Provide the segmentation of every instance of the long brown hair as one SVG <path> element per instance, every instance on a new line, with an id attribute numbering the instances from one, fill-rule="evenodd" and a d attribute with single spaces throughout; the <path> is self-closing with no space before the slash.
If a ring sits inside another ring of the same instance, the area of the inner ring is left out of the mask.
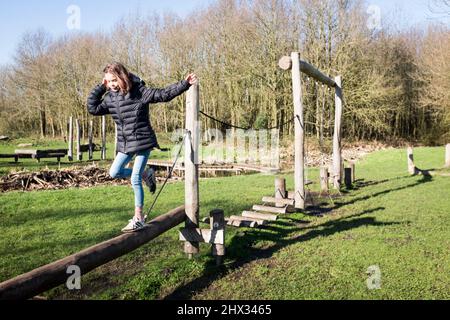
<path id="1" fill-rule="evenodd" d="M 131 90 L 132 84 L 129 74 L 127 70 L 122 63 L 114 62 L 109 64 L 104 68 L 103 72 L 106 73 L 110 73 L 117 77 L 121 93 L 125 95 Z"/>

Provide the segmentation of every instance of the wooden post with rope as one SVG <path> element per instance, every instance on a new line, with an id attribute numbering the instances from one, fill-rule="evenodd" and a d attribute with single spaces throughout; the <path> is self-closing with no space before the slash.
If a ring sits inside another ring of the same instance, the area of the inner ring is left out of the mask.
<path id="1" fill-rule="evenodd" d="M 186 219 L 185 225 L 186 229 L 195 229 L 199 227 L 199 197 L 198 174 L 198 160 L 199 142 L 200 138 L 198 117 L 199 109 L 199 84 L 197 83 L 192 85 L 187 92 L 186 101 L 186 123 L 185 125 L 187 132 L 185 143 L 185 155 L 184 159 L 185 169 L 185 197 Z M 199 242 L 184 241 L 184 251 L 188 256 L 189 259 L 199 252 Z"/>

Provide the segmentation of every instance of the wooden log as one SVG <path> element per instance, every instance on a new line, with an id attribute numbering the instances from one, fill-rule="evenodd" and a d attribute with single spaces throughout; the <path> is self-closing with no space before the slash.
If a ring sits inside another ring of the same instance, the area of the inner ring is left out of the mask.
<path id="1" fill-rule="evenodd" d="M 233 220 L 248 221 L 253 221 L 257 223 L 259 225 L 263 225 L 267 223 L 265 220 L 252 218 L 248 217 L 244 217 L 235 215 L 233 215 L 229 217 L 229 220 Z"/>
<path id="2" fill-rule="evenodd" d="M 284 214 L 288 211 L 286 211 L 286 207 L 280 208 L 273 207 L 271 206 L 257 205 L 253 205 L 252 210 L 259 211 L 268 212 L 273 213 Z"/>
<path id="3" fill-rule="evenodd" d="M 199 142 L 200 138 L 198 117 L 199 107 L 199 84 L 194 84 L 189 89 L 186 96 L 186 122 L 185 126 L 188 131 L 185 141 L 185 157 L 184 161 L 185 173 L 185 199 L 186 215 L 187 217 L 185 227 L 188 228 L 197 228 L 199 223 L 199 196 L 198 173 L 198 160 Z M 198 242 L 190 242 L 185 242 L 184 250 L 190 259 L 191 257 L 199 252 L 199 246 Z"/>
<path id="4" fill-rule="evenodd" d="M 102 119 L 101 124 L 101 131 L 102 145 L 101 158 L 102 160 L 106 160 L 106 117 L 104 114 L 101 119 Z"/>
<path id="5" fill-rule="evenodd" d="M 413 155 L 413 149 L 412 147 L 408 147 L 407 149 L 407 153 L 408 169 L 409 174 L 416 174 L 416 172 Z"/>
<path id="6" fill-rule="evenodd" d="M 284 178 L 276 177 L 275 180 L 275 198 L 278 199 L 283 199 L 287 197 L 286 186 L 286 179 Z M 276 201 L 275 204 L 276 207 L 283 207 L 284 205 L 283 203 L 279 202 Z"/>
<path id="7" fill-rule="evenodd" d="M 81 161 L 82 160 L 81 143 L 81 128 L 79 120 L 80 119 L 76 119 L 76 145 L 77 157 L 77 161 Z"/>
<path id="8" fill-rule="evenodd" d="M 328 168 L 326 167 L 321 167 L 320 170 L 320 185 L 321 191 L 328 192 L 329 190 L 329 179 Z"/>
<path id="9" fill-rule="evenodd" d="M 332 79 L 320 71 L 315 67 L 307 62 L 300 59 L 299 65 L 300 63 L 300 70 L 309 76 L 322 83 L 329 86 L 334 87 L 336 86 L 336 82 Z M 291 57 L 287 56 L 283 56 L 279 61 L 279 67 L 284 70 L 288 70 L 292 68 L 294 64 L 293 63 L 293 58 L 291 54 Z"/>
<path id="10" fill-rule="evenodd" d="M 342 98 L 341 79 L 341 75 L 334 78 L 336 83 L 335 90 L 335 120 L 333 140 L 333 185 L 335 189 L 339 189 L 342 180 L 341 173 L 341 165 L 342 161 L 341 150 L 341 129 L 342 107 Z"/>
<path id="11" fill-rule="evenodd" d="M 262 199 L 263 202 L 275 203 L 275 204 L 277 203 L 283 206 L 283 207 L 286 205 L 294 205 L 295 201 L 292 199 L 287 198 L 281 199 L 274 197 L 272 197 L 264 196 Z"/>
<path id="12" fill-rule="evenodd" d="M 69 129 L 68 137 L 69 135 L 68 144 L 68 157 L 69 161 L 73 161 L 73 118 L 71 115 L 69 118 Z"/>
<path id="13" fill-rule="evenodd" d="M 220 209 L 215 209 L 210 211 L 210 225 L 211 231 L 221 231 L 223 234 L 223 243 L 219 244 L 216 243 L 211 245 L 211 251 L 212 255 L 216 257 L 216 265 L 221 265 L 223 261 L 223 257 L 225 254 L 225 224 L 224 211 Z"/>
<path id="14" fill-rule="evenodd" d="M 191 228 L 184 228 L 179 231 L 179 240 L 181 241 L 200 242 L 214 244 L 224 244 L 224 230 L 213 230 L 209 229 Z"/>
<path id="15" fill-rule="evenodd" d="M 445 151 L 446 149 L 445 154 L 445 167 L 450 167 L 450 144 L 446 144 Z"/>
<path id="16" fill-rule="evenodd" d="M 68 277 L 67 271 L 68 267 L 74 265 L 79 267 L 81 271 L 81 276 L 85 274 L 99 266 L 130 252 L 147 243 L 161 234 L 185 221 L 185 213 L 184 206 L 180 206 L 164 214 L 157 217 L 149 222 L 147 227 L 137 232 L 123 234 L 119 236 L 96 245 L 52 263 L 48 264 L 4 282 L 0 283 L 0 300 L 14 300 L 29 299 L 36 295 L 66 282 Z"/>
<path id="17" fill-rule="evenodd" d="M 246 217 L 258 219 L 263 220 L 276 221 L 278 217 L 277 215 L 273 214 L 264 213 L 253 211 L 243 211 L 241 215 L 244 217 Z"/>
<path id="18" fill-rule="evenodd" d="M 294 177 L 295 207 L 299 209 L 304 209 L 305 207 L 304 160 L 304 125 L 302 96 L 299 53 L 297 52 L 291 52 L 292 66 L 292 84 L 294 108 L 294 130 L 295 134 L 294 147 Z"/>

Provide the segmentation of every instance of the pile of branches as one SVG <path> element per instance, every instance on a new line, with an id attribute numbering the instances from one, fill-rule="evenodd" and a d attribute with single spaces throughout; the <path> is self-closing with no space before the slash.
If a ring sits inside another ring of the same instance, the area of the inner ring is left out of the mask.
<path id="1" fill-rule="evenodd" d="M 89 187 L 102 184 L 124 185 L 129 183 L 129 179 L 112 179 L 107 169 L 101 168 L 94 165 L 91 165 L 83 168 L 54 170 L 45 169 L 38 172 L 27 172 L 29 171 L 13 172 L 0 178 L 0 191 L 3 192 L 15 190 L 21 190 L 25 191 L 32 190 L 38 190 L 61 189 L 72 187 Z"/>

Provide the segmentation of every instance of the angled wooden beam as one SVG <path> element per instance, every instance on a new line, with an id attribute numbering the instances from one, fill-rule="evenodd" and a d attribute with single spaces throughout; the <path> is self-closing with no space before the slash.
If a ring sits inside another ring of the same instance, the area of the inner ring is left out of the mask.
<path id="1" fill-rule="evenodd" d="M 185 211 L 184 206 L 180 206 L 164 214 L 157 217 L 149 222 L 147 227 L 137 232 L 123 234 L 119 236 L 88 248 L 79 252 L 11 279 L 0 283 L 0 300 L 20 300 L 32 298 L 36 295 L 66 282 L 69 275 L 67 273 L 68 267 L 74 265 L 79 267 L 82 275 L 86 274 L 93 269 L 132 251 L 141 246 L 147 243 L 161 234 L 185 221 Z"/>

